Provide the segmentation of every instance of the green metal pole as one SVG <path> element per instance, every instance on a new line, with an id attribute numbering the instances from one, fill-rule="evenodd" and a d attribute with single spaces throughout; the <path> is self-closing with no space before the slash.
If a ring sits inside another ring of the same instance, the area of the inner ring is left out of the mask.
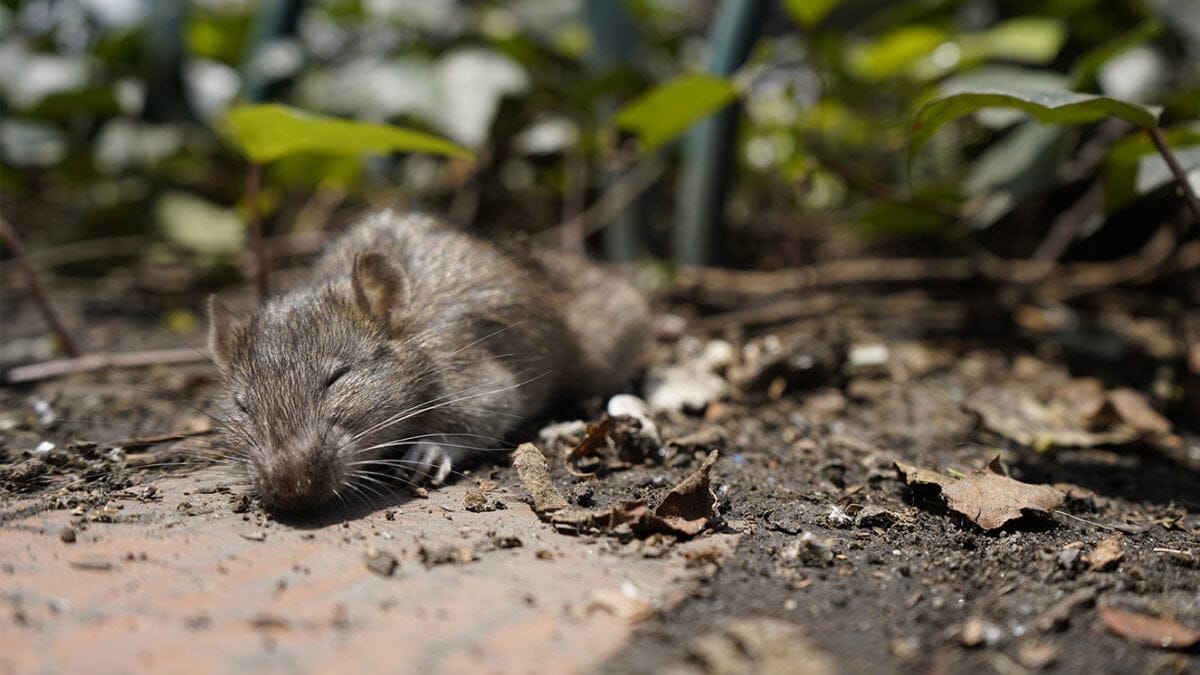
<path id="1" fill-rule="evenodd" d="M 584 0 L 584 16 L 593 38 L 589 61 L 593 69 L 601 72 L 629 64 L 635 54 L 637 33 L 633 21 L 625 7 L 625 3 L 618 0 Z M 623 210 L 602 231 L 602 245 L 606 259 L 616 262 L 629 262 L 647 256 L 647 249 L 645 238 L 644 216 L 640 200 L 636 200 L 630 207 Z M 603 177 L 602 181 L 606 189 L 621 179 L 623 173 L 614 173 Z M 602 103 L 603 113 L 611 113 L 616 107 L 616 101 L 609 100 Z"/>
<path id="2" fill-rule="evenodd" d="M 724 241 L 724 212 L 731 171 L 733 167 L 738 116 L 737 104 L 728 107 L 696 125 L 686 136 L 683 151 L 683 164 L 678 185 L 677 219 L 672 235 L 672 249 L 675 260 L 681 264 L 711 264 L 719 260 Z M 758 37 L 767 7 L 766 0 L 721 0 L 711 32 L 708 70 L 715 75 L 728 76 L 744 63 Z"/>

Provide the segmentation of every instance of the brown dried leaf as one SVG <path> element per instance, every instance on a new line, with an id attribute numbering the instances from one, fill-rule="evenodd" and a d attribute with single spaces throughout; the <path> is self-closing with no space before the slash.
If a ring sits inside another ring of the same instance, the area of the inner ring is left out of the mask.
<path id="1" fill-rule="evenodd" d="M 693 536 L 703 530 L 713 515 L 716 497 L 711 488 L 709 476 L 718 456 L 718 451 L 712 450 L 699 469 L 669 491 L 667 495 L 655 510 L 654 515 L 659 522 L 652 525 L 665 529 L 666 533 Z"/>
<path id="2" fill-rule="evenodd" d="M 713 675 L 732 675 L 736 673 L 748 673 L 810 675 L 832 675 L 838 672 L 835 659 L 815 647 L 801 626 L 776 619 L 763 617 L 754 617 L 730 621 L 721 628 L 701 635 L 690 642 L 689 649 L 691 656 L 701 664 L 704 672 Z"/>
<path id="3" fill-rule="evenodd" d="M 1098 379 L 1088 377 L 1073 379 L 1059 386 L 1056 390 L 1056 397 L 1064 402 L 1069 410 L 1077 419 L 1091 421 L 1095 420 L 1100 416 L 1107 401 L 1103 385 Z"/>
<path id="4" fill-rule="evenodd" d="M 594 454 L 597 448 L 605 444 L 612 425 L 612 418 L 606 415 L 596 425 L 588 424 L 585 439 L 568 454 L 568 459 L 572 461 Z"/>
<path id="5" fill-rule="evenodd" d="M 1137 430 L 1154 434 L 1169 434 L 1172 428 L 1171 423 L 1164 417 L 1151 407 L 1142 394 L 1132 389 L 1120 388 L 1108 392 L 1108 400 L 1119 417 L 1127 424 Z"/>
<path id="6" fill-rule="evenodd" d="M 569 504 L 551 480 L 546 459 L 542 452 L 532 443 L 523 443 L 514 452 L 513 463 L 517 470 L 522 484 L 534 500 L 534 511 L 540 515 L 568 508 Z"/>
<path id="7" fill-rule="evenodd" d="M 1124 555 L 1120 538 L 1116 537 L 1109 537 L 1099 542 L 1092 551 L 1082 556 L 1082 560 L 1089 565 L 1089 571 L 1104 571 L 1112 568 L 1123 559 Z"/>
<path id="8" fill-rule="evenodd" d="M 1004 475 L 997 456 L 988 465 L 988 471 L 976 470 L 950 485 L 943 487 L 942 492 L 950 508 L 966 516 L 986 530 L 995 529 L 1030 512 L 1046 513 L 1061 505 L 1065 497 L 1061 491 L 1046 485 L 1033 485 L 1015 480 Z"/>
<path id="9" fill-rule="evenodd" d="M 591 511 L 567 508 L 551 513 L 538 512 L 542 519 L 567 532 L 608 532 L 627 523 L 638 536 L 645 537 L 654 534 L 667 534 L 683 537 L 690 537 L 701 533 L 713 516 L 716 499 L 709 482 L 709 473 L 719 454 L 713 450 L 699 469 L 673 488 L 652 513 L 645 501 L 629 501 L 610 508 Z"/>
<path id="10" fill-rule="evenodd" d="M 955 479 L 950 476 L 926 469 L 922 469 L 896 461 L 892 464 L 896 470 L 909 486 L 918 485 L 931 485 L 943 488 L 954 483 Z"/>
<path id="11" fill-rule="evenodd" d="M 588 511 L 576 509 L 569 509 L 556 512 L 543 519 L 566 531 L 581 532 L 609 531 L 627 523 L 639 523 L 649 514 L 649 507 L 645 501 L 637 500 L 623 502 L 616 506 L 605 509 Z"/>
<path id="12" fill-rule="evenodd" d="M 1103 431 L 1088 431 L 1090 421 L 1077 416 L 1070 404 L 1061 399 L 1048 404 L 1042 403 L 1020 385 L 1010 384 L 986 387 L 969 396 L 963 403 L 964 409 L 977 415 L 983 427 L 1020 444 L 1040 451 L 1055 447 L 1089 447 L 1108 444 L 1123 444 L 1136 440 L 1139 434 L 1135 430 L 1122 426 Z"/>
<path id="13" fill-rule="evenodd" d="M 1200 643 L 1200 630 L 1187 628 L 1173 619 L 1146 615 L 1113 608 L 1101 608 L 1099 612 L 1102 620 L 1110 631 L 1124 638 L 1160 648 L 1177 649 L 1186 649 Z"/>

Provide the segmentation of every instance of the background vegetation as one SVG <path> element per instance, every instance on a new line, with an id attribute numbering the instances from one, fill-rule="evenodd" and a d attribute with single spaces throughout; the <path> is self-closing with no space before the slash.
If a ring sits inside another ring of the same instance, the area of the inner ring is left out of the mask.
<path id="1" fill-rule="evenodd" d="M 1200 5 L 1195 0 L 1003 2 L 992 0 L 839 1 L 525 0 L 508 1 L 336 0 L 255 3 L 241 0 L 4 0 L 0 5 L 0 180 L 4 215 L 43 256 L 43 263 L 62 275 L 92 275 L 131 258 L 164 266 L 183 258 L 222 282 L 236 269 L 253 213 L 261 212 L 267 235 L 295 243 L 367 205 L 415 205 L 492 236 L 530 236 L 572 247 L 604 248 L 611 258 L 656 258 L 766 268 L 805 264 L 862 252 L 987 254 L 1024 259 L 1119 259 L 1144 246 L 1163 224 L 1173 232 L 1167 257 L 1196 234 L 1177 183 L 1136 115 L 1150 115 L 1193 184 L 1200 185 Z M 248 145 L 229 115 L 235 106 L 270 101 L 349 120 L 391 124 L 449 140 L 461 149 L 411 153 L 353 145 L 354 131 L 342 137 L 356 152 L 329 152 L 337 146 L 290 148 L 266 162 L 260 190 L 247 190 Z M 951 94 L 998 90 L 1018 92 L 1017 104 L 1072 91 L 1109 97 L 1060 114 L 1025 106 L 1058 124 L 1043 124 L 1024 112 L 965 98 L 926 125 L 914 144 L 914 123 L 923 105 Z M 689 123 L 728 103 L 729 111 L 696 127 Z M 93 240 L 104 243 L 63 251 L 62 245 Z"/>

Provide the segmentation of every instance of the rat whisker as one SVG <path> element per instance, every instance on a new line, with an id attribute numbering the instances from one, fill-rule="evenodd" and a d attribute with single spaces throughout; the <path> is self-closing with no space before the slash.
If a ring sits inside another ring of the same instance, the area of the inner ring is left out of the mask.
<path id="1" fill-rule="evenodd" d="M 524 381 L 487 391 L 468 393 L 473 389 L 487 386 L 486 383 L 462 389 L 456 392 L 450 392 L 410 407 L 383 421 L 353 436 L 351 442 L 357 441 L 363 437 L 416 415 L 435 410 L 444 405 L 449 405 L 474 398 L 493 395 L 521 387 L 549 374 L 548 370 Z M 506 414 L 499 411 L 485 411 L 497 414 Z M 420 406 L 429 406 L 424 409 Z"/>
<path id="2" fill-rule="evenodd" d="M 356 485 L 373 495 L 376 500 L 385 501 L 389 500 L 389 495 L 372 485 L 372 483 L 382 483 L 376 479 L 373 479 L 367 476 L 355 475 L 353 479 Z M 391 497 L 395 497 L 394 493 Z"/>
<path id="3" fill-rule="evenodd" d="M 363 470 L 358 470 L 350 474 L 355 481 L 363 481 L 364 488 L 369 484 L 375 484 L 388 491 L 391 495 L 380 495 L 381 498 L 385 499 L 389 496 L 393 498 L 399 496 L 395 489 L 379 478 L 373 477 L 377 475 L 395 481 L 413 488 L 417 487 L 416 483 L 401 476 L 386 474 L 387 473 L 371 472 Z"/>
<path id="4" fill-rule="evenodd" d="M 370 430 L 375 432 L 413 417 L 456 404 L 460 402 L 510 391 L 526 385 L 548 374 L 542 373 L 532 378 L 513 384 L 485 391 L 460 396 L 442 401 L 435 399 L 424 407 L 415 410 L 398 416 L 389 420 L 386 424 L 377 425 L 378 428 Z"/>
<path id="5" fill-rule="evenodd" d="M 391 441 L 385 442 L 359 450 L 352 454 L 351 457 L 357 456 L 381 449 L 405 446 L 412 446 L 421 445 L 423 441 Z M 445 443 L 440 442 L 436 444 L 442 447 L 457 448 L 467 450 L 471 450 L 482 449 L 478 446 L 472 445 Z"/>
<path id="6" fill-rule="evenodd" d="M 381 466 L 404 470 L 424 466 L 423 463 L 417 460 L 379 460 L 377 461 L 365 461 L 357 464 L 376 464 Z M 457 470 L 451 469 L 449 473 L 457 477 L 466 479 L 470 478 L 469 474 Z M 395 479 L 402 479 L 402 477 L 394 473 L 369 472 L 375 475 L 386 476 Z"/>
<path id="7" fill-rule="evenodd" d="M 458 354 L 470 348 L 497 336 L 522 324 L 523 320 L 518 320 L 479 338 L 459 347 L 437 359 L 433 360 L 430 367 L 426 368 L 426 371 L 441 365 L 451 360 Z M 416 381 L 420 381 L 429 374 L 427 371 L 418 373 Z"/>

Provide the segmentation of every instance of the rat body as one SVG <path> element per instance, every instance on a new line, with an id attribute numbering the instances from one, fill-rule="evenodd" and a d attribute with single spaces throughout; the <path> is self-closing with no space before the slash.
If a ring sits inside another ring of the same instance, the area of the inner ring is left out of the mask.
<path id="1" fill-rule="evenodd" d="M 560 397 L 575 398 L 610 393 L 626 383 L 639 367 L 649 314 L 644 299 L 630 284 L 581 259 L 550 253 L 520 261 L 425 216 L 386 211 L 372 215 L 335 241 L 315 266 L 309 282 L 275 298 L 246 318 L 235 317 L 215 301 L 210 301 L 210 347 L 234 402 L 225 424 L 226 437 L 248 471 L 256 491 L 269 506 L 282 510 L 301 510 L 357 494 L 378 493 L 378 484 L 397 467 L 409 482 L 441 481 L 470 450 L 495 447 L 513 427 Z"/>

